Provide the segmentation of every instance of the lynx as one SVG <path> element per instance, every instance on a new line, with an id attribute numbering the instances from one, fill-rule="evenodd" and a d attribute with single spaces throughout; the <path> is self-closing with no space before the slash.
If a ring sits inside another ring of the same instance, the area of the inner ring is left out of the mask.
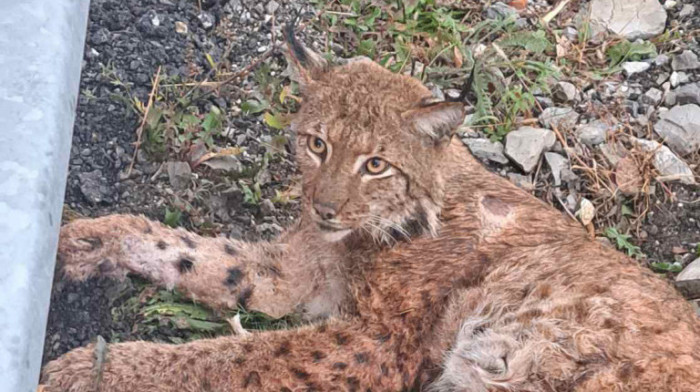
<path id="1" fill-rule="evenodd" d="M 700 383 L 700 324 L 692 310 L 673 287 L 625 255 L 591 240 L 576 222 L 482 167 L 453 135 L 464 118 L 463 104 L 436 101 L 420 82 L 363 59 L 333 68 L 287 33 L 288 58 L 300 81 L 303 103 L 291 126 L 297 136 L 297 160 L 303 176 L 304 213 L 296 225 L 274 242 L 248 243 L 219 238 L 205 238 L 135 216 L 118 215 L 70 223 L 61 230 L 59 256 L 64 273 L 73 280 L 99 275 L 121 278 L 132 272 L 216 309 L 234 309 L 239 306 L 277 316 L 295 313 L 309 321 L 295 330 L 257 332 L 175 345 L 135 342 L 81 347 L 44 366 L 42 379 L 45 391 L 151 392 L 156 391 L 406 391 L 696 391 Z"/>

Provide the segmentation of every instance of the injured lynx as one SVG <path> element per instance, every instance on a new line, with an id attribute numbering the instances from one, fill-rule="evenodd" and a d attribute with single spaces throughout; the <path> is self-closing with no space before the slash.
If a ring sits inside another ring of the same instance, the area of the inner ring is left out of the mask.
<path id="1" fill-rule="evenodd" d="M 98 274 L 120 277 L 133 272 L 217 308 L 235 308 L 238 304 L 276 316 L 297 312 L 314 322 L 305 327 L 286 331 L 263 332 L 171 345 L 142 342 L 116 343 L 96 350 L 94 345 L 72 351 L 44 367 L 45 392 L 72 391 L 134 392 L 159 391 L 291 391 L 304 390 L 393 391 L 427 387 L 434 391 L 695 391 L 700 383 L 700 325 L 689 305 L 667 284 L 626 256 L 589 240 L 579 225 L 479 165 L 462 144 L 451 137 L 464 115 L 461 104 L 433 102 L 429 91 L 416 80 L 390 72 L 367 60 L 332 68 L 288 35 L 289 58 L 301 81 L 303 104 L 291 127 L 298 134 L 297 158 L 302 171 L 305 211 L 299 223 L 276 242 L 252 244 L 197 236 L 137 217 L 117 216 L 73 222 L 62 229 L 59 252 L 66 275 L 78 279 Z"/>

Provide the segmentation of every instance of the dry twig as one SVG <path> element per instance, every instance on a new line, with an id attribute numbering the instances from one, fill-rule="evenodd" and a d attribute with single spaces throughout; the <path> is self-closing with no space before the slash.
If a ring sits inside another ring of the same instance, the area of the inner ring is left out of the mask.
<path id="1" fill-rule="evenodd" d="M 132 159 L 127 172 L 127 176 L 131 175 L 137 154 L 140 147 L 142 143 L 142 136 L 146 121 L 150 110 L 155 100 L 155 96 L 159 85 L 160 79 L 161 67 L 159 66 L 156 72 L 151 92 L 149 94 L 148 102 L 143 114 L 142 120 L 136 132 L 137 134 L 137 139 L 133 146 L 135 146 L 133 154 Z"/>

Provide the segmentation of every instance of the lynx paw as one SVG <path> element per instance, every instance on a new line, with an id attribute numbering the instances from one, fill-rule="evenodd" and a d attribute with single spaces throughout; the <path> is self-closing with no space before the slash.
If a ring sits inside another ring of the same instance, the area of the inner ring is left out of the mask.
<path id="1" fill-rule="evenodd" d="M 120 268 L 117 262 L 121 256 L 121 248 L 120 243 L 126 235 L 140 233 L 140 236 L 152 232 L 152 225 L 147 219 L 135 216 L 115 215 L 94 219 L 83 219 L 74 221 L 62 227 L 59 238 L 58 255 L 59 262 L 62 264 L 64 273 L 70 278 L 79 280 L 98 275 L 120 278 L 126 276 L 126 271 Z"/>
<path id="2" fill-rule="evenodd" d="M 98 385 L 100 374 L 95 367 L 95 344 L 87 347 L 74 350 L 53 361 L 49 362 L 44 368 L 42 372 L 40 391 L 45 392 L 85 392 L 98 390 Z"/>

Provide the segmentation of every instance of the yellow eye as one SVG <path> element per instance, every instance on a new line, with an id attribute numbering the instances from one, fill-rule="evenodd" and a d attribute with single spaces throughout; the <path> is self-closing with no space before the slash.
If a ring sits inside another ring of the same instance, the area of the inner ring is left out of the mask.
<path id="1" fill-rule="evenodd" d="M 368 160 L 365 165 L 365 168 L 368 173 L 373 175 L 377 175 L 382 173 L 388 169 L 390 165 L 386 161 L 382 159 L 377 157 L 373 157 Z"/>
<path id="2" fill-rule="evenodd" d="M 327 150 L 327 148 L 326 144 L 321 138 L 313 136 L 308 138 L 308 147 L 313 153 L 322 157 L 324 156 Z"/>

